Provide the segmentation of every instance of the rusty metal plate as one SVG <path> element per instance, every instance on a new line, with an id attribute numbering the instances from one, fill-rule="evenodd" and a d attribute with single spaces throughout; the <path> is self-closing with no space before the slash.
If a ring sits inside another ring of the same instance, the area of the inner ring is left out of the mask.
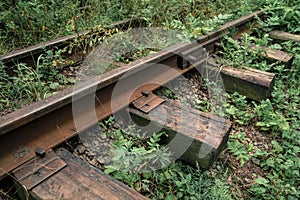
<path id="1" fill-rule="evenodd" d="M 30 193 L 34 199 L 43 199 L 54 200 L 58 199 L 73 200 L 120 200 L 151 200 L 144 196 L 133 189 L 105 174 L 99 169 L 91 165 L 86 161 L 74 155 L 68 151 L 64 149 L 59 149 L 55 152 L 61 159 L 67 163 L 67 167 L 64 168 L 37 186 L 33 188 Z"/>
<path id="2" fill-rule="evenodd" d="M 51 150 L 47 152 L 43 158 L 37 157 L 33 159 L 22 165 L 13 171 L 13 173 L 18 181 L 29 190 L 31 189 L 40 183 L 60 170 L 66 166 L 66 163 L 59 158 L 52 150 Z"/>
<path id="3" fill-rule="evenodd" d="M 1 138 L 0 143 L 1 148 L 0 153 L 0 179 L 22 164 L 35 157 L 34 148 L 39 147 L 47 150 L 61 143 L 75 135 L 79 132 L 91 126 L 97 122 L 89 120 L 91 116 L 96 114 L 97 120 L 103 120 L 114 112 L 118 111 L 137 99 L 142 96 L 140 91 L 152 91 L 162 85 L 197 66 L 197 63 L 193 66 L 183 69 L 178 68 L 177 57 L 178 54 L 193 46 L 185 43 L 176 46 L 136 61 L 126 66 L 119 68 L 102 78 L 96 81 L 92 80 L 94 84 L 86 86 L 86 90 L 75 92 L 80 98 L 75 101 L 85 102 L 85 99 L 95 98 L 95 94 L 86 94 L 87 89 L 97 88 L 96 99 L 101 101 L 95 101 L 96 105 L 92 104 L 84 104 L 82 110 L 82 116 L 78 121 L 82 120 L 85 126 L 77 130 L 75 124 L 71 101 L 74 94 L 72 88 L 59 92 L 55 95 L 40 102 L 35 103 L 30 107 L 18 110 L 5 117 L 0 117 L 0 134 Z M 197 39 L 197 41 L 207 49 L 216 41 L 225 30 L 233 26 L 237 26 L 242 24 L 253 18 L 258 13 L 256 12 L 250 15 L 229 23 L 224 26 L 220 30 Z M 120 86 L 119 93 L 115 95 L 118 98 L 112 98 L 112 94 L 117 81 L 121 79 L 126 83 Z M 169 66 L 169 68 L 155 67 L 157 65 L 141 66 L 148 63 L 156 63 Z M 141 87 L 134 92 L 130 91 L 135 87 L 138 82 Z M 130 101 L 118 101 L 118 99 L 127 99 L 131 96 Z M 114 108 L 110 107 L 114 101 Z M 128 76 L 122 76 L 126 73 Z"/>
<path id="4" fill-rule="evenodd" d="M 198 163 L 200 167 L 207 169 L 209 168 L 226 145 L 232 126 L 232 122 L 221 117 L 212 114 L 204 113 L 198 110 L 186 107 L 173 100 L 167 100 L 165 103 L 159 106 L 148 114 L 146 114 L 134 108 L 129 109 L 130 114 L 134 116 L 137 121 L 143 123 L 152 121 L 159 127 L 163 127 L 168 136 L 161 141 L 165 144 L 168 144 L 168 147 L 175 157 L 182 159 L 192 164 Z M 179 147 L 181 151 L 177 151 Z"/>
<path id="5" fill-rule="evenodd" d="M 150 92 L 145 95 L 141 97 L 135 101 L 133 103 L 134 107 L 145 113 L 148 113 L 159 105 L 165 101 L 165 100 L 157 96 L 151 92 Z"/>

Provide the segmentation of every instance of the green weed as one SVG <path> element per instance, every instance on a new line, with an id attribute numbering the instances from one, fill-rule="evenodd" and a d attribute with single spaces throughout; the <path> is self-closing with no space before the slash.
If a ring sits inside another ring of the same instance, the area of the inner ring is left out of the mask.
<path id="1" fill-rule="evenodd" d="M 153 199 L 227 199 L 232 199 L 229 189 L 229 187 L 223 180 L 223 175 L 218 178 L 214 178 L 210 173 L 203 171 L 198 167 L 193 167 L 178 161 L 171 163 L 171 154 L 166 147 L 158 144 L 161 138 L 165 133 L 154 134 L 149 137 L 144 137 L 147 135 L 130 126 L 126 129 L 120 130 L 108 130 L 107 134 L 113 139 L 112 160 L 112 164 L 107 166 L 105 172 L 120 180 L 145 195 Z M 107 127 L 108 124 L 113 124 L 111 117 L 107 121 L 101 123 L 102 127 Z"/>
<path id="2" fill-rule="evenodd" d="M 178 98 L 173 91 L 165 87 L 161 87 L 163 88 L 160 88 L 157 92 L 158 95 L 163 96 L 170 99 L 174 99 L 174 100 Z"/>
<path id="3" fill-rule="evenodd" d="M 254 151 L 255 148 L 254 147 L 250 140 L 250 139 L 245 136 L 245 132 L 239 132 L 238 134 L 234 135 L 230 135 L 230 139 L 228 143 L 228 148 L 229 152 L 236 156 L 236 159 L 240 161 L 240 166 L 243 167 L 246 161 L 250 160 L 251 156 L 250 157 L 250 153 Z"/>
<path id="4" fill-rule="evenodd" d="M 226 116 L 230 119 L 231 119 L 236 123 L 240 125 L 249 125 L 251 121 L 254 116 L 253 115 L 252 108 L 246 98 L 246 96 L 241 95 L 236 92 L 232 94 L 227 94 L 227 100 L 228 98 L 226 105 Z"/>
<path id="5" fill-rule="evenodd" d="M 131 0 L 126 1 L 116 0 L 107 1 L 85 0 L 69 0 L 61 2 L 50 0 L 32 0 L 28 1 L 5 1 L 0 3 L 0 28 L 0 36 L 1 40 L 0 45 L 0 55 L 13 50 L 46 41 L 51 39 L 89 29 L 98 25 L 104 26 L 109 24 L 114 21 L 117 21 L 135 16 L 140 17 L 146 20 L 149 26 L 162 27 L 179 30 L 193 37 L 197 36 L 216 29 L 226 22 L 232 19 L 250 12 L 258 8 L 261 3 L 256 0 L 241 0 L 215 1 L 208 4 L 206 2 L 198 0 L 194 1 L 178 0 L 171 0 L 167 1 L 157 0 L 152 1 L 148 0 L 143 1 Z"/>
<path id="6" fill-rule="evenodd" d="M 299 131 L 300 123 L 299 94 L 300 52 L 299 44 L 291 41 L 285 42 L 281 42 L 270 40 L 266 32 L 272 29 L 277 29 L 294 33 L 299 33 L 298 27 L 299 19 L 299 1 L 267 1 L 264 11 L 269 14 L 267 18 L 264 22 L 260 21 L 260 25 L 265 29 L 256 31 L 257 38 L 243 36 L 244 45 L 249 42 L 271 47 L 277 49 L 286 51 L 295 55 L 295 59 L 290 69 L 279 63 L 271 63 L 264 61 L 259 61 L 259 56 L 254 55 L 242 47 L 235 41 L 231 39 L 226 39 L 223 44 L 224 46 L 223 56 L 229 60 L 233 59 L 235 66 L 240 66 L 245 62 L 251 67 L 276 73 L 276 79 L 273 92 L 270 99 L 259 101 L 261 102 L 249 102 L 235 94 L 232 94 L 228 96 L 227 114 L 235 123 L 239 124 L 237 128 L 245 126 L 254 125 L 263 134 L 271 140 L 270 144 L 265 144 L 270 148 L 267 150 L 261 150 L 255 147 L 255 153 L 251 152 L 253 147 L 245 134 L 231 135 L 228 144 L 228 149 L 231 154 L 235 155 L 241 165 L 253 157 L 260 160 L 259 164 L 265 175 L 257 178 L 248 191 L 242 191 L 253 199 L 299 199 L 300 195 L 299 190 L 300 166 L 299 151 L 300 138 Z"/>

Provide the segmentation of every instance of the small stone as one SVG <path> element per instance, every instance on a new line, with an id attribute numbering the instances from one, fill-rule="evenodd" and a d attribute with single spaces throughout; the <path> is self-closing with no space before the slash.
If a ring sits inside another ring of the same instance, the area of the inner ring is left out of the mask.
<path id="1" fill-rule="evenodd" d="M 83 154 L 86 149 L 85 148 L 83 145 L 79 145 L 76 147 L 76 150 L 79 154 Z"/>
<path id="2" fill-rule="evenodd" d="M 118 124 L 119 123 L 114 123 L 113 126 L 113 128 L 118 129 L 120 128 Z"/>
<path id="3" fill-rule="evenodd" d="M 97 153 L 94 151 L 89 151 L 88 155 L 91 156 L 96 156 Z"/>
<path id="4" fill-rule="evenodd" d="M 256 158 L 253 158 L 251 159 L 254 164 L 259 165 L 260 164 L 260 160 Z"/>
<path id="5" fill-rule="evenodd" d="M 94 157 L 90 162 L 91 165 L 97 166 L 98 163 L 96 159 Z"/>
<path id="6" fill-rule="evenodd" d="M 249 180 L 251 179 L 245 178 L 245 180 L 247 183 L 251 183 L 253 181 Z"/>
<path id="7" fill-rule="evenodd" d="M 102 164 L 107 165 L 111 162 L 110 157 L 108 156 L 102 156 L 100 157 L 101 156 L 97 157 L 97 161 Z"/>
<path id="8" fill-rule="evenodd" d="M 94 140 L 93 145 L 95 146 L 99 146 L 100 144 L 100 140 L 99 142 L 97 137 L 97 140 Z"/>
<path id="9" fill-rule="evenodd" d="M 103 156 L 100 156 L 95 159 L 99 162 L 99 163 L 104 164 L 105 160 Z"/>

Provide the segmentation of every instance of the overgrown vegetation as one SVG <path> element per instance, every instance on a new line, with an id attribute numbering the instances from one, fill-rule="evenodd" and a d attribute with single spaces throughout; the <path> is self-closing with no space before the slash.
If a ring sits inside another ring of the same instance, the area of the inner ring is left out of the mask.
<path id="1" fill-rule="evenodd" d="M 100 25 L 104 26 L 109 24 L 113 19 L 112 19 L 104 14 L 100 14 L 107 8 L 106 4 L 103 2 L 91 0 L 74 0 L 58 1 L 50 0 L 8 1 L 9 0 L 0 2 L 0 13 L 1 11 L 0 20 L 0 36 L 1 40 L 0 45 L 0 54 L 24 47 L 43 42 L 62 36 L 68 35 L 92 28 L 96 25 Z"/>
<path id="2" fill-rule="evenodd" d="M 141 1 L 131 0 L 126 2 L 117 0 L 109 1 L 81 0 L 69 0 L 61 2 L 50 0 L 39 0 L 23 1 L 18 0 L 14 1 L 4 1 L 0 3 L 0 54 L 45 41 L 61 36 L 79 32 L 85 30 L 90 30 L 89 34 L 76 38 L 74 42 L 70 44 L 66 48 L 62 49 L 45 50 L 33 67 L 22 63 L 18 63 L 9 71 L 5 70 L 5 66 L 1 66 L 1 72 L 5 74 L 4 78 L 1 81 L 1 115 L 5 114 L 17 109 L 31 102 L 40 100 L 50 96 L 58 90 L 62 89 L 67 85 L 74 83 L 75 79 L 71 77 L 74 73 L 74 69 L 64 69 L 64 66 L 71 66 L 76 64 L 78 60 L 69 60 L 64 58 L 64 54 L 70 54 L 74 49 L 78 49 L 82 50 L 82 59 L 84 59 L 88 50 L 99 44 L 106 38 L 119 31 L 103 28 L 112 22 L 135 16 L 140 17 L 146 20 L 149 26 L 156 26 L 178 30 L 189 37 L 195 37 L 209 31 L 216 29 L 221 25 L 248 12 L 256 8 L 244 7 L 244 0 L 234 1 L 227 1 L 225 5 L 221 0 L 211 4 L 207 4 L 201 1 L 187 1 L 181 0 L 163 1 L 159 0 L 151 1 Z M 117 62 L 123 62 L 127 63 L 131 61 L 153 53 L 155 49 L 141 47 L 135 43 L 136 51 L 128 52 L 124 55 L 118 55 Z M 238 14 L 232 14 L 226 8 L 240 7 Z M 117 68 L 117 65 L 112 64 L 109 69 Z M 250 4 L 255 1 L 246 1 Z M 27 81 L 26 85 L 23 81 Z"/>
<path id="3" fill-rule="evenodd" d="M 293 33 L 300 33 L 299 26 L 300 13 L 299 8 L 300 1 L 268 1 L 264 11 L 270 15 L 264 22 L 258 21 L 263 28 L 255 30 L 256 36 L 244 35 L 242 40 L 245 46 L 242 46 L 227 36 L 223 42 L 223 56 L 231 63 L 225 63 L 237 67 L 246 66 L 269 71 L 276 74 L 276 80 L 274 90 L 270 99 L 254 102 L 249 101 L 245 97 L 235 93 L 228 95 L 227 114 L 235 123 L 235 134 L 231 135 L 228 145 L 229 152 L 234 155 L 239 162 L 241 168 L 247 162 L 257 166 L 262 170 L 264 176 L 257 175 L 249 190 L 244 192 L 244 195 L 256 199 L 299 199 L 300 195 L 299 188 L 300 173 L 299 175 L 300 163 L 299 155 L 300 151 L 299 117 L 300 113 L 299 103 L 300 87 L 299 83 L 300 65 L 300 47 L 299 43 L 290 41 L 284 42 L 274 40 L 269 37 L 268 32 L 273 28 Z M 250 52 L 247 46 L 249 42 L 264 46 L 271 47 L 291 53 L 295 54 L 295 59 L 290 69 L 288 69 L 281 63 L 271 63 L 261 60 L 261 52 Z M 261 139 L 263 138 L 270 143 L 258 146 L 254 144 L 252 133 L 253 131 L 250 127 L 254 127 L 254 131 L 259 132 Z"/>
<path id="4" fill-rule="evenodd" d="M 37 0 L 23 1 L 19 0 L 11 1 L 6 0 L 0 3 L 0 55 L 13 50 L 49 40 L 51 39 L 89 29 L 97 25 L 103 26 L 108 25 L 113 21 L 117 21 L 135 16 L 144 18 L 150 26 L 156 26 L 170 28 L 183 31 L 196 36 L 200 34 L 214 29 L 228 21 L 244 14 L 259 7 L 258 1 L 252 0 L 229 0 L 225 2 L 218 0 L 210 3 L 200 0 L 172 0 L 168 1 L 160 0 L 143 0 L 145 1 L 131 0 L 126 1 L 120 0 L 101 1 L 95 0 L 68 0 L 64 1 L 44 0 Z M 231 15 L 229 12 L 234 9 Z"/>
<path id="5" fill-rule="evenodd" d="M 155 133 L 151 136 L 146 136 L 146 133 L 141 132 L 132 126 L 125 129 L 119 129 L 115 130 L 111 128 L 113 120 L 110 118 L 101 124 L 106 130 L 109 137 L 113 140 L 112 157 L 112 164 L 106 167 L 105 173 L 109 174 L 145 195 L 153 199 L 212 199 L 233 199 L 230 193 L 229 186 L 224 180 L 224 174 L 219 174 L 220 178 L 216 178 L 209 172 L 204 172 L 198 167 L 193 167 L 179 161 L 175 163 L 171 162 L 171 154 L 165 146 L 159 145 L 160 138 L 167 133 L 162 132 L 160 133 Z"/>
<path id="6" fill-rule="evenodd" d="M 196 167 L 192 167 L 182 162 L 170 163 L 170 154 L 167 149 L 157 144 L 164 133 L 158 133 L 150 137 L 144 137 L 131 126 L 127 129 L 110 132 L 110 137 L 115 140 L 114 164 L 107 167 L 106 172 L 152 198 L 157 199 L 277 199 L 300 199 L 300 193 L 300 162 L 299 158 L 300 152 L 300 109 L 299 105 L 300 87 L 300 44 L 292 41 L 283 42 L 272 40 L 267 33 L 273 28 L 296 34 L 300 34 L 300 1 L 276 0 L 253 1 L 249 0 L 234 0 L 224 1 L 218 0 L 211 2 L 196 0 L 144 1 L 130 0 L 125 2 L 117 0 L 105 1 L 83 0 L 69 0 L 65 1 L 41 0 L 17 1 L 1 1 L 0 6 L 0 54 L 6 53 L 13 50 L 83 30 L 90 29 L 98 24 L 105 25 L 115 21 L 133 16 L 141 16 L 147 21 L 149 26 L 157 26 L 179 30 L 190 37 L 194 37 L 217 28 L 224 23 L 263 6 L 264 10 L 268 15 L 265 21 L 257 20 L 261 28 L 254 29 L 255 36 L 244 34 L 242 40 L 244 47 L 226 35 L 222 43 L 223 49 L 222 56 L 227 64 L 237 67 L 251 67 L 276 73 L 276 82 L 270 99 L 254 102 L 239 94 L 227 94 L 226 114 L 234 123 L 234 129 L 228 143 L 226 159 L 233 159 L 237 162 L 237 166 L 232 166 L 230 162 L 221 162 L 224 166 L 218 168 L 214 167 L 210 170 L 205 172 Z M 52 94 L 57 90 L 73 82 L 72 78 L 60 73 L 59 66 L 66 61 L 62 59 L 61 55 L 67 49 L 59 51 L 47 51 L 41 56 L 35 68 L 19 63 L 12 72 L 15 76 L 9 76 L 6 67 L 0 64 L 0 111 L 18 108 L 25 104 L 45 98 Z M 286 69 L 282 63 L 273 63 L 265 61 L 261 56 L 261 51 L 248 51 L 250 43 L 271 47 L 295 54 L 295 58 L 290 69 Z M 132 173 L 131 169 L 142 171 L 143 163 L 151 162 L 160 165 L 162 169 L 150 172 Z M 235 172 L 241 170 L 249 170 L 250 166 L 260 171 L 251 171 L 253 179 L 246 185 L 244 181 L 245 177 Z M 197 108 L 206 112 L 218 112 L 209 102 L 197 101 Z M 176 98 L 172 91 L 165 90 L 163 95 Z M 78 40 L 84 50 L 89 43 Z M 98 43 L 93 41 L 93 45 Z"/>
<path id="7" fill-rule="evenodd" d="M 74 67 L 86 57 L 86 51 L 98 44 L 100 44 L 107 38 L 118 32 L 117 28 L 112 28 L 96 27 L 87 34 L 76 38 L 72 43 L 62 49 L 56 49 L 44 50 L 44 53 L 40 54 L 33 66 L 23 63 L 18 63 L 9 69 L 0 62 L 0 94 L 1 100 L 0 105 L 1 115 L 11 112 L 24 106 L 32 102 L 35 102 L 48 97 L 60 90 L 64 89 L 66 86 L 74 84 L 76 80 L 75 74 L 76 70 Z M 70 54 L 75 51 L 79 51 L 79 50 L 83 52 L 74 59 L 69 59 L 63 54 Z"/>

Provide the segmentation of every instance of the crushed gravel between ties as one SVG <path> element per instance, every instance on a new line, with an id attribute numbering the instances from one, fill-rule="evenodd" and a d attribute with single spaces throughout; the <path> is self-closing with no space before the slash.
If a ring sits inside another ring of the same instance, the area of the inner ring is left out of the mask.
<path id="1" fill-rule="evenodd" d="M 110 150 L 112 147 L 112 141 L 108 136 L 106 130 L 98 124 L 94 125 L 94 126 L 83 132 L 75 139 L 76 141 L 67 148 L 91 164 L 104 170 L 104 166 L 110 164 L 111 161 Z M 196 104 L 196 100 L 208 100 L 208 93 L 203 80 L 200 74 L 196 70 L 192 70 L 186 74 L 175 79 L 165 85 L 164 88 L 167 88 L 173 92 L 176 96 L 175 100 L 188 107 L 195 108 Z M 118 129 L 121 122 L 112 125 L 109 129 Z M 161 87 L 156 93 L 163 98 L 167 99 L 167 97 L 163 96 L 160 90 L 164 90 Z"/>

